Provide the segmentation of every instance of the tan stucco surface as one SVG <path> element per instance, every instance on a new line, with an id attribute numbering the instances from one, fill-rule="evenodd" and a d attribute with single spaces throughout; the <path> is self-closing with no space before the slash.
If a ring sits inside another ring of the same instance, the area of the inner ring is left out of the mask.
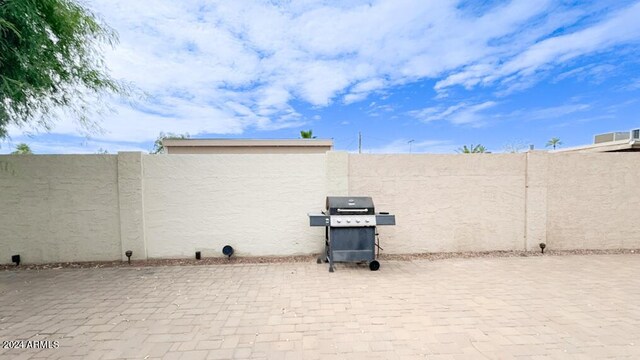
<path id="1" fill-rule="evenodd" d="M 331 149 L 331 146 L 321 147 L 317 146 L 313 147 L 274 146 L 251 147 L 219 146 L 213 147 L 205 146 L 201 147 L 187 146 L 172 146 L 166 148 L 168 154 L 323 154 Z"/>
<path id="2" fill-rule="evenodd" d="M 119 260 L 121 251 L 118 202 L 117 155 L 14 155 L 0 157 L 0 259 L 0 263 L 9 263 L 11 255 L 20 254 L 23 262 L 28 263 L 104 260 Z"/>
<path id="3" fill-rule="evenodd" d="M 329 139 L 164 139 L 163 144 L 167 154 L 289 154 L 324 153 L 333 149 L 333 140 Z"/>
<path id="4" fill-rule="evenodd" d="M 549 169 L 548 162 L 548 157 L 557 155 L 550 155 L 546 152 L 530 152 L 526 154 L 526 163 L 525 170 L 527 180 L 525 197 L 526 195 L 525 221 L 526 231 L 526 250 L 539 250 L 539 244 L 547 241 L 547 224 L 548 210 L 547 206 Z"/>
<path id="5" fill-rule="evenodd" d="M 193 257 L 195 251 L 202 251 L 204 256 L 219 255 L 223 246 L 228 244 L 234 247 L 239 256 L 307 254 L 320 251 L 322 244 L 323 228 L 310 228 L 307 213 L 321 208 L 324 204 L 325 188 L 325 155 L 267 155 L 193 155 L 143 156 L 144 180 L 145 225 L 149 257 Z"/>
<path id="6" fill-rule="evenodd" d="M 640 153 L 602 153 L 590 154 L 570 153 L 560 156 L 548 155 L 547 240 L 550 247 L 561 249 L 640 248 L 640 235 L 638 231 L 640 203 Z"/>
<path id="7" fill-rule="evenodd" d="M 349 190 L 351 195 L 368 195 L 373 197 L 377 211 L 388 211 L 396 214 L 397 226 L 380 227 L 379 231 L 385 252 L 398 253 L 454 251 L 521 250 L 524 243 L 524 154 L 499 155 L 495 154 L 451 155 L 366 155 L 352 154 L 349 158 Z"/>
<path id="8" fill-rule="evenodd" d="M 127 259 L 125 252 L 129 250 L 133 251 L 132 259 L 147 259 L 144 219 L 143 178 L 142 155 L 140 152 L 121 152 L 118 156 L 118 192 L 120 219 L 121 256 L 123 260 Z"/>
<path id="9" fill-rule="evenodd" d="M 324 245 L 324 228 L 309 227 L 307 213 L 322 211 L 326 195 L 372 195 L 377 211 L 388 211 L 396 215 L 397 226 L 378 227 L 385 253 L 405 253 L 504 250 L 538 250 L 538 244 L 544 241 L 552 249 L 640 248 L 637 229 L 640 198 L 640 153 L 599 153 L 593 154 L 533 152 L 522 154 L 435 155 L 415 154 L 377 155 L 330 152 L 325 154 L 225 154 L 203 155 L 149 155 L 138 153 L 121 153 L 117 155 L 2 155 L 0 161 L 0 263 L 9 263 L 11 254 L 20 254 L 24 263 L 125 259 L 124 250 L 133 250 L 135 259 L 193 257 L 196 250 L 206 256 L 219 256 L 223 245 L 232 245 L 239 256 L 283 255 L 320 253 Z"/>

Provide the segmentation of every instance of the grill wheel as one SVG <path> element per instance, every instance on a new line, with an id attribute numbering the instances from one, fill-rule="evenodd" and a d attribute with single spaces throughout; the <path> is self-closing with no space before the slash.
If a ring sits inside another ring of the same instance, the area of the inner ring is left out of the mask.
<path id="1" fill-rule="evenodd" d="M 375 271 L 379 270 L 380 266 L 380 263 L 376 260 L 374 260 L 369 263 L 369 267 L 371 271 Z"/>

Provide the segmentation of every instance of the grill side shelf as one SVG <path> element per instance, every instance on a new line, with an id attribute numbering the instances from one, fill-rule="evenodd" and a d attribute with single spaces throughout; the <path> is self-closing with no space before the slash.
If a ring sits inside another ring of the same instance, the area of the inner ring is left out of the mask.
<path id="1" fill-rule="evenodd" d="M 310 222 L 310 226 L 329 226 L 330 224 L 330 217 L 324 214 L 315 214 L 309 213 L 311 214 L 308 214 Z"/>
<path id="2" fill-rule="evenodd" d="M 376 224 L 379 225 L 394 225 L 396 224 L 395 219 L 395 215 L 389 214 L 376 214 Z"/>

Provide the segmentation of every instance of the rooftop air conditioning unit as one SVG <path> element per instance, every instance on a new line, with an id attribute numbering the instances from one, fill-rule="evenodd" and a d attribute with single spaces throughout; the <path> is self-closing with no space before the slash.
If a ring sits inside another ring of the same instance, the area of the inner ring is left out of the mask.
<path id="1" fill-rule="evenodd" d="M 633 141 L 640 141 L 640 129 L 632 129 L 630 132 L 630 140 Z"/>

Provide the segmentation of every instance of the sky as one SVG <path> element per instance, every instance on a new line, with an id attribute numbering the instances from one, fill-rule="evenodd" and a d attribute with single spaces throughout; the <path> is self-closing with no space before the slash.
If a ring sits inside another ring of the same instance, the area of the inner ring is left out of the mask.
<path id="1" fill-rule="evenodd" d="M 85 153 L 151 150 L 160 132 L 188 134 L 193 138 L 298 138 L 301 130 L 311 129 L 316 137 L 333 139 L 335 150 L 358 151 L 358 132 L 362 133 L 362 153 L 453 153 L 461 145 L 482 144 L 493 153 L 524 149 L 531 145 L 543 150 L 549 138 L 559 137 L 564 148 L 592 143 L 594 134 L 640 128 L 640 1 L 553 1 L 549 0 L 479 1 L 416 0 L 348 1 L 298 0 L 294 1 L 124 0 L 88 0 L 84 4 L 119 33 L 120 44 L 104 52 L 107 66 L 114 77 L 132 85 L 141 96 L 129 99 L 107 99 L 108 110 L 91 116 L 102 129 L 89 131 L 72 119 L 63 118 L 47 132 L 40 129 L 11 127 L 9 140 L 0 143 L 0 153 L 11 152 L 17 143 L 27 142 L 36 153 Z"/>

